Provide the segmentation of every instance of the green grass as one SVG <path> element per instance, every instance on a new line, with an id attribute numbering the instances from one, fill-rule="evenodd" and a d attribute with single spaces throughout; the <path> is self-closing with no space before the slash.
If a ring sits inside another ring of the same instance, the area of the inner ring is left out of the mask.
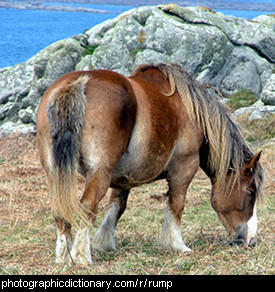
<path id="1" fill-rule="evenodd" d="M 232 95 L 228 96 L 229 100 L 227 104 L 228 106 L 234 110 L 235 110 L 242 107 L 248 107 L 250 106 L 258 100 L 258 97 L 252 92 L 248 90 L 244 89 L 240 89 L 238 92 Z"/>
<path id="2" fill-rule="evenodd" d="M 6 159 L 1 157 L 0 158 L 0 165 L 5 163 L 6 161 Z"/>
<path id="3" fill-rule="evenodd" d="M 88 55 L 93 55 L 94 53 L 94 52 L 98 46 L 98 45 L 93 46 L 89 45 L 88 44 L 85 48 L 84 54 L 83 55 L 84 57 Z"/>

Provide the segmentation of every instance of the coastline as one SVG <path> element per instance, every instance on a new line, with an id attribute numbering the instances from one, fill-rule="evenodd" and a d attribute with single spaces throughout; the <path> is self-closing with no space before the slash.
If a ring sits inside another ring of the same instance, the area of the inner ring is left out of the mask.
<path id="1" fill-rule="evenodd" d="M 117 14 L 121 12 L 117 11 L 119 12 L 115 12 L 104 10 L 94 9 L 86 7 L 76 7 L 68 5 L 69 6 L 53 5 L 46 5 L 42 2 L 38 1 L 28 2 L 20 2 L 2 1 L 0 0 L 0 8 L 12 9 L 25 10 L 43 10 L 50 11 L 71 12 L 82 12 L 91 13 L 112 14 Z"/>
<path id="2" fill-rule="evenodd" d="M 63 3 L 69 4 L 65 6 L 53 4 L 45 5 L 42 0 L 31 0 L 23 2 L 15 2 L 8 0 L 0 0 L 0 8 L 12 9 L 27 10 L 40 10 L 53 11 L 76 12 L 98 13 L 109 14 L 117 14 L 121 11 L 114 12 L 105 10 L 96 9 L 85 7 L 77 7 L 70 5 L 70 3 L 85 4 L 98 4 L 115 5 L 138 6 L 144 6 L 162 4 L 167 4 L 171 2 L 167 0 L 142 0 L 138 2 L 138 4 L 136 0 L 105 0 L 103 4 L 101 0 L 58 0 L 58 2 Z M 211 9 L 224 10 L 235 10 L 258 11 L 267 11 L 273 13 L 275 12 L 275 5 L 270 3 L 242 2 L 233 1 L 233 2 L 201 0 L 196 2 L 196 6 L 210 7 Z M 194 6 L 194 0 L 186 0 L 178 1 L 173 1 L 177 4 L 184 7 Z M 55 0 L 48 0 L 49 4 L 50 2 Z"/>

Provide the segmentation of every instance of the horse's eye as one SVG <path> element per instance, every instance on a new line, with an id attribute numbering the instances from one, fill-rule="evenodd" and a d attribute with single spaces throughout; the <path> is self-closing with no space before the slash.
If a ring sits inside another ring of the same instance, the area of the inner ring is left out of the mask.
<path id="1" fill-rule="evenodd" d="M 235 169 L 234 169 L 230 167 L 227 172 L 227 174 L 231 174 L 236 172 Z"/>

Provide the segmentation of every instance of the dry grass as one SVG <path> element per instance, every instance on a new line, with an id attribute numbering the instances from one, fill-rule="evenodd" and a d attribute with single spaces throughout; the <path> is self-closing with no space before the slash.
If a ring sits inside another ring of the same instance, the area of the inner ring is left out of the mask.
<path id="1" fill-rule="evenodd" d="M 0 274 L 139 274 L 274 274 L 275 270 L 274 264 L 275 198 L 275 178 L 274 157 L 275 143 L 266 143 L 262 148 L 264 149 L 262 161 L 266 172 L 265 204 L 258 211 L 259 225 L 258 245 L 253 248 L 230 246 L 227 241 L 226 233 L 209 203 L 210 185 L 208 178 L 201 172 L 197 174 L 190 187 L 185 210 L 183 217 L 182 232 L 185 243 L 195 251 L 191 255 L 176 254 L 162 248 L 159 243 L 163 213 L 166 199 L 163 195 L 168 190 L 164 181 L 133 189 L 129 199 L 128 207 L 126 211 L 118 225 L 116 236 L 117 244 L 117 252 L 93 253 L 94 266 L 89 268 L 85 267 L 68 267 L 55 264 L 54 260 L 55 246 L 55 230 L 54 223 L 51 213 L 51 204 L 47 189 L 44 173 L 41 169 L 35 143 L 35 136 L 15 136 L 0 141 Z M 102 220 L 107 207 L 108 193 L 100 207 L 99 214 L 93 234 Z M 80 188 L 84 181 L 80 180 Z"/>
<path id="2" fill-rule="evenodd" d="M 269 117 L 267 117 L 263 119 L 258 119 L 249 121 L 246 117 L 242 117 L 237 120 L 239 124 L 243 129 L 243 134 L 247 142 L 256 143 L 259 141 L 268 140 L 272 139 L 272 137 L 275 137 L 275 115 L 270 114 Z"/>

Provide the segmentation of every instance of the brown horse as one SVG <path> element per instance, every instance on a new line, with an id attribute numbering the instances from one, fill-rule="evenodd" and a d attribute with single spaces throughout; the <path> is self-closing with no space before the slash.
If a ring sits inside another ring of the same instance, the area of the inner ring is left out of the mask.
<path id="1" fill-rule="evenodd" d="M 161 242 L 165 246 L 181 252 L 190 252 L 181 237 L 180 224 L 188 186 L 200 166 L 211 180 L 212 186 L 211 202 L 221 221 L 233 239 L 251 245 L 255 243 L 257 227 L 256 206 L 256 199 L 262 197 L 263 171 L 259 161 L 260 153 L 254 155 L 245 142 L 238 128 L 212 93 L 177 65 L 158 64 L 142 66 L 129 78 L 108 70 L 83 71 L 70 73 L 57 80 L 46 92 L 42 98 L 37 117 L 37 127 L 38 143 L 42 164 L 47 174 L 53 198 L 53 210 L 57 228 L 56 261 L 83 264 L 91 262 L 89 226 L 95 219 L 99 203 L 109 187 L 113 188 L 107 214 L 94 238 L 94 247 L 99 250 L 115 249 L 114 233 L 118 221 L 125 210 L 129 193 L 131 188 L 160 179 L 167 179 L 169 188 L 167 205 L 165 211 Z M 76 175 L 77 171 L 86 178 L 86 188 L 80 201 L 76 195 L 77 180 Z M 71 235 L 71 224 L 79 228 L 73 243 Z"/>

